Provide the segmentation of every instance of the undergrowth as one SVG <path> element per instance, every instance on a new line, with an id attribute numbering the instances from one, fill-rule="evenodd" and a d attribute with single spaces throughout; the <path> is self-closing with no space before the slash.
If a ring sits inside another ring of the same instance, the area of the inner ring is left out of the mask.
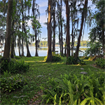
<path id="1" fill-rule="evenodd" d="M 94 105 L 104 105 L 105 103 L 105 87 L 104 85 L 105 83 L 103 75 L 100 75 L 100 77 L 95 76 L 97 75 L 92 74 L 89 76 L 80 75 L 82 76 L 79 78 L 74 74 L 75 75 L 68 74 L 64 74 L 66 75 L 61 75 L 61 77 L 60 79 L 56 78 L 49 78 L 49 81 L 47 81 L 48 86 L 43 85 L 40 87 L 43 91 L 44 95 L 42 95 L 42 103 L 48 104 L 52 104 L 57 105 L 55 104 L 63 105 L 61 104 L 76 105 L 85 105 L 89 104 Z"/>

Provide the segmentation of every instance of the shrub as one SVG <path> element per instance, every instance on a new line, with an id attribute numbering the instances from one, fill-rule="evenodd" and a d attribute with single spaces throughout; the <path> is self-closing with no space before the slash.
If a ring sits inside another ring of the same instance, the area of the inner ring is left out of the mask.
<path id="1" fill-rule="evenodd" d="M 0 71 L 2 73 L 5 71 L 7 71 L 11 73 L 17 73 L 26 72 L 29 68 L 29 64 L 25 63 L 23 62 L 25 61 L 17 61 L 13 60 L 9 61 L 8 60 L 4 60 L 1 62 Z"/>
<path id="2" fill-rule="evenodd" d="M 90 61 L 92 61 L 96 60 L 96 57 L 98 56 L 94 55 L 96 56 L 91 56 L 87 59 Z"/>
<path id="3" fill-rule="evenodd" d="M 80 58 L 76 58 L 73 56 L 71 56 L 67 58 L 66 63 L 67 64 L 76 64 L 85 65 L 86 63 L 82 60 L 78 59 Z"/>
<path id="4" fill-rule="evenodd" d="M 57 62 L 61 61 L 61 56 L 58 54 L 52 53 L 52 62 Z M 47 55 L 44 59 L 45 63 L 47 60 Z"/>
<path id="5" fill-rule="evenodd" d="M 97 58 L 99 59 L 96 59 L 95 64 L 101 68 L 105 68 L 105 59 L 101 58 Z"/>
<path id="6" fill-rule="evenodd" d="M 83 59 L 89 59 L 89 56 L 84 56 Z"/>
<path id="7" fill-rule="evenodd" d="M 79 62 L 80 65 L 86 65 L 86 64 L 82 58 Z"/>
<path id="8" fill-rule="evenodd" d="M 68 74 L 70 75 L 64 74 L 66 75 L 62 75 L 60 79 L 55 78 L 55 79 L 53 78 L 48 80 L 47 85 L 44 85 L 40 87 L 43 91 L 44 94 L 42 95 L 43 101 L 42 99 L 42 103 L 49 104 L 57 104 L 61 105 L 63 104 L 76 105 L 80 104 L 81 105 L 86 105 L 90 103 L 93 105 L 93 103 L 99 105 L 99 104 L 101 105 L 105 104 L 104 99 L 105 96 L 104 91 L 105 87 L 104 86 L 104 78 L 102 74 L 100 77 L 98 77 L 93 74 L 89 76 L 87 76 L 87 77 L 83 75 L 82 74 L 80 78 L 79 78 L 75 75 Z"/>
<path id="9" fill-rule="evenodd" d="M 19 56 L 15 56 L 15 59 L 21 59 L 21 57 Z"/>
<path id="10" fill-rule="evenodd" d="M 0 78 L 0 84 L 1 82 L 0 88 L 1 92 L 11 92 L 18 89 L 22 88 L 26 83 L 26 81 L 22 75 L 18 74 L 17 75 L 8 77 L 7 78 L 3 77 L 5 78 Z"/>

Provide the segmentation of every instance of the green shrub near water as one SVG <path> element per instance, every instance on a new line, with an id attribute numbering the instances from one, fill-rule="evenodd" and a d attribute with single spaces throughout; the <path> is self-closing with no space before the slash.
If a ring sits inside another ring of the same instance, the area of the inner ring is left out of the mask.
<path id="1" fill-rule="evenodd" d="M 101 68 L 105 68 L 105 59 L 101 58 L 97 58 L 99 59 L 96 59 L 95 64 Z"/>
<path id="2" fill-rule="evenodd" d="M 57 62 L 61 61 L 61 56 L 58 54 L 52 53 L 52 62 Z M 47 59 L 47 55 L 44 59 L 45 63 Z"/>
<path id="3" fill-rule="evenodd" d="M 14 76 L 0 78 L 0 84 L 1 82 L 0 88 L 1 92 L 10 92 L 14 91 L 23 87 L 27 82 L 22 75 L 18 74 Z M 9 75 L 7 72 L 6 75 L 8 74 Z"/>
<path id="4" fill-rule="evenodd" d="M 4 74 L 2 73 L 5 71 L 7 71 L 11 73 L 16 73 L 27 72 L 25 71 L 29 70 L 29 64 L 25 63 L 23 62 L 25 61 L 17 61 L 13 60 L 9 61 L 7 60 L 3 60 L 0 64 L 0 73 Z"/>
<path id="5" fill-rule="evenodd" d="M 19 56 L 15 56 L 15 59 L 21 59 L 21 57 Z"/>
<path id="6" fill-rule="evenodd" d="M 85 65 L 86 63 L 81 59 L 73 57 L 75 56 L 71 56 L 67 58 L 66 63 L 67 64 L 76 64 Z"/>
<path id="7" fill-rule="evenodd" d="M 104 105 L 105 103 L 105 95 L 104 76 L 97 77 L 96 75 L 92 74 L 89 76 L 80 75 L 82 76 L 79 78 L 75 75 L 68 74 L 70 75 L 64 74 L 66 75 L 62 75 L 60 79 L 55 78 L 54 80 L 54 78 L 50 79 L 49 80 L 47 83 L 48 84 L 47 86 L 43 84 L 40 88 L 42 89 L 44 94 L 42 96 L 42 103 L 51 104 L 55 104 L 53 105 L 57 104 L 62 105 L 62 104 L 75 105 L 88 105 L 86 104 L 93 105 Z"/>

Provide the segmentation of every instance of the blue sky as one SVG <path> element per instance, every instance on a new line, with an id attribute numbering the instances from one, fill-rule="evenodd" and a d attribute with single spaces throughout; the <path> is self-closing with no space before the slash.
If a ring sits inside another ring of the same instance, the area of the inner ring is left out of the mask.
<path id="1" fill-rule="evenodd" d="M 41 34 L 41 40 L 44 40 L 42 38 L 46 38 L 47 36 L 47 26 L 43 24 L 46 22 L 47 22 L 47 18 L 48 16 L 46 14 L 45 10 L 47 9 L 48 1 L 49 0 L 36 0 L 36 2 L 39 6 L 40 15 L 40 19 L 38 19 L 40 22 L 42 27 L 41 30 L 42 33 Z M 88 36 L 89 30 L 91 28 L 87 28 L 87 26 L 86 24 L 84 34 L 82 38 L 82 40 L 88 40 Z M 89 3 L 88 4 L 91 8 L 91 10 L 94 10 L 95 6 L 93 5 L 92 4 L 91 0 L 89 0 Z M 62 14 L 64 18 L 66 18 L 65 9 L 65 4 L 63 7 L 64 11 L 62 11 Z M 31 26 L 31 21 L 28 21 L 28 25 Z M 56 36 L 56 40 L 58 43 L 58 36 Z M 33 32 L 32 28 L 31 30 L 30 30 L 32 34 Z M 65 36 L 65 35 L 64 34 L 64 36 Z"/>

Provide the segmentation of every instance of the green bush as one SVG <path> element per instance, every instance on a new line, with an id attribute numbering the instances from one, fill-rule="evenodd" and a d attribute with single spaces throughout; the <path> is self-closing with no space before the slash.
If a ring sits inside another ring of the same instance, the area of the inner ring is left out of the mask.
<path id="1" fill-rule="evenodd" d="M 61 56 L 58 54 L 52 53 L 52 62 L 57 62 L 61 61 Z M 44 59 L 45 63 L 47 60 L 47 55 Z"/>
<path id="2" fill-rule="evenodd" d="M 97 76 L 93 74 L 89 74 L 91 75 L 89 76 L 80 75 L 82 76 L 78 78 L 76 75 L 74 75 L 68 74 L 70 75 L 64 74 L 66 75 L 62 75 L 61 78 L 57 79 L 58 78 L 53 79 L 55 78 L 49 79 L 49 82 L 48 80 L 47 85 L 43 84 L 40 88 L 42 89 L 44 94 L 42 96 L 42 103 L 47 104 L 58 104 L 60 105 L 64 104 L 73 105 L 85 105 L 89 104 L 94 105 L 92 104 L 97 105 L 104 105 L 105 103 L 105 99 L 104 101 L 105 96 L 104 91 L 105 91 L 104 82 L 104 76 L 102 75 L 99 76 L 101 77 L 97 77 Z"/>
<path id="3" fill-rule="evenodd" d="M 18 75 L 8 77 L 6 78 L 7 77 L 1 78 L 0 79 L 0 84 L 1 82 L 0 88 L 1 92 L 11 92 L 21 88 L 27 83 L 23 76 L 19 74 L 16 74 Z"/>
<path id="4" fill-rule="evenodd" d="M 67 64 L 78 64 L 85 65 L 86 63 L 82 60 L 78 59 L 80 58 L 76 58 L 73 56 L 71 56 L 67 58 L 66 63 Z"/>
<path id="5" fill-rule="evenodd" d="M 19 56 L 15 56 L 15 59 L 21 59 L 21 57 Z"/>
<path id="6" fill-rule="evenodd" d="M 86 65 L 86 64 L 82 58 L 79 62 L 80 65 Z"/>
<path id="7" fill-rule="evenodd" d="M 85 65 L 86 63 L 81 59 L 73 57 L 75 56 L 71 56 L 67 58 L 66 63 L 67 64 L 76 64 Z"/>
<path id="8" fill-rule="evenodd" d="M 89 59 L 89 56 L 84 56 L 83 59 Z"/>
<path id="9" fill-rule="evenodd" d="M 96 59 L 95 64 L 101 68 L 105 68 L 105 59 L 101 58 L 97 58 L 99 59 Z"/>
<path id="10" fill-rule="evenodd" d="M 5 71 L 7 71 L 11 73 L 17 73 L 26 72 L 29 68 L 29 64 L 25 63 L 23 62 L 25 61 L 17 61 L 13 60 L 9 61 L 7 60 L 3 60 L 0 65 L 1 65 L 0 68 L 0 72 L 3 73 Z"/>

